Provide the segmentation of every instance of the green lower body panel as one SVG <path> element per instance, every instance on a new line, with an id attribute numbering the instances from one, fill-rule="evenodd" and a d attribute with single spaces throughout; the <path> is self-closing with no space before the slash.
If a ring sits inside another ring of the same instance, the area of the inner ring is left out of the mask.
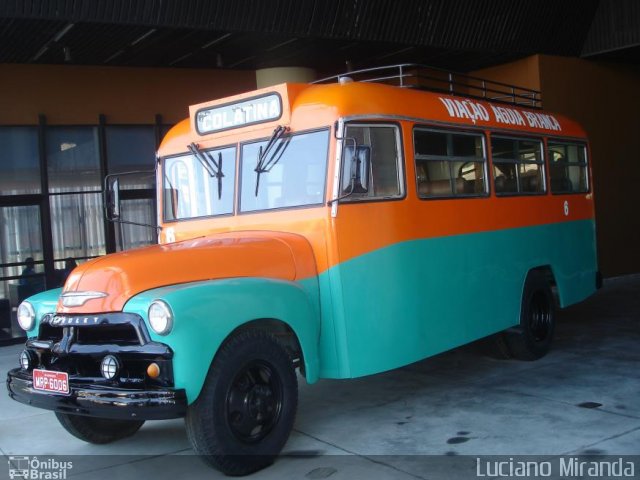
<path id="1" fill-rule="evenodd" d="M 320 278 L 321 296 L 330 295 L 334 298 L 332 319 L 326 317 L 331 314 L 323 308 L 322 331 L 320 348 L 321 376 L 337 378 L 354 377 L 380 372 L 405 365 L 475 340 L 518 324 L 523 287 L 528 271 L 535 267 L 549 266 L 554 274 L 562 307 L 580 301 L 595 292 L 597 267 L 594 222 L 589 220 L 419 240 L 396 244 L 347 261 L 323 273 Z M 333 325 L 333 333 L 324 328 L 327 324 Z M 333 293 L 322 289 L 329 284 Z"/>

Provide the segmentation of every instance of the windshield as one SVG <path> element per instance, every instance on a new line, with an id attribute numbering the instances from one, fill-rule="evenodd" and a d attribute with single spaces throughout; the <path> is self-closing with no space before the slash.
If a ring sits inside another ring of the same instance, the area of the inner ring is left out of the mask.
<path id="1" fill-rule="evenodd" d="M 324 196 L 329 136 L 328 130 L 293 135 L 281 136 L 265 158 L 260 162 L 260 149 L 265 150 L 268 140 L 246 144 L 241 147 L 241 188 L 240 211 L 245 212 L 320 204 L 324 202 Z"/>
<path id="2" fill-rule="evenodd" d="M 227 148 L 210 150 L 206 151 L 208 158 L 215 159 L 215 163 L 221 163 L 220 168 L 222 175 L 221 179 L 211 173 L 211 167 L 207 168 L 207 163 L 202 161 L 192 154 L 188 154 L 164 159 L 164 177 L 163 181 L 164 195 L 164 220 L 169 221 L 218 215 L 233 213 L 233 205 L 236 170 L 235 162 L 236 154 L 236 146 Z"/>

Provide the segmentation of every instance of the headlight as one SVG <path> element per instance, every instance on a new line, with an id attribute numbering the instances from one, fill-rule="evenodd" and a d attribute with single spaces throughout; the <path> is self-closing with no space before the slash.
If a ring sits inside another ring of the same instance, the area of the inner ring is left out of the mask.
<path id="1" fill-rule="evenodd" d="M 169 306 L 167 303 L 161 300 L 155 300 L 150 306 L 148 312 L 149 323 L 152 329 L 159 335 L 165 335 L 169 333 L 173 326 L 173 315 Z"/>
<path id="2" fill-rule="evenodd" d="M 20 353 L 19 359 L 21 367 L 25 370 L 29 370 L 37 365 L 37 357 L 34 352 L 25 349 Z"/>
<path id="3" fill-rule="evenodd" d="M 33 306 L 29 302 L 25 301 L 19 305 L 17 312 L 17 316 L 18 322 L 20 326 L 23 330 L 28 331 L 32 329 L 34 325 L 35 321 L 35 312 Z"/>
<path id="4" fill-rule="evenodd" d="M 103 358 L 101 365 L 101 372 L 104 378 L 111 380 L 115 378 L 118 374 L 121 368 L 118 358 L 113 355 L 108 355 Z"/>

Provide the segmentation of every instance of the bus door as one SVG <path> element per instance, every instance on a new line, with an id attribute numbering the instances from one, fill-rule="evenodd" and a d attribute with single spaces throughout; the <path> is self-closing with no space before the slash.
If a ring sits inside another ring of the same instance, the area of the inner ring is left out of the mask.
<path id="1" fill-rule="evenodd" d="M 339 186 L 334 193 L 340 199 L 332 214 L 337 264 L 334 268 L 332 280 L 334 305 L 338 328 L 343 325 L 343 332 L 338 331 L 338 341 L 342 340 L 342 357 L 348 357 L 349 376 L 358 376 L 384 370 L 408 363 L 407 359 L 415 355 L 420 343 L 415 339 L 415 297 L 408 291 L 416 288 L 411 253 L 403 241 L 411 227 L 410 211 L 404 199 L 406 195 L 401 125 L 394 123 L 359 123 L 346 123 L 342 135 L 342 159 Z"/>

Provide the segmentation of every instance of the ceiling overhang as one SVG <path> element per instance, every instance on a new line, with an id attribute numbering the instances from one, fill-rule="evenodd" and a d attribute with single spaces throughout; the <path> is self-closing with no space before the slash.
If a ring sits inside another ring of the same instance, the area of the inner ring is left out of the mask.
<path id="1" fill-rule="evenodd" d="M 322 71 L 344 69 L 346 62 L 352 68 L 404 62 L 424 63 L 456 70 L 469 71 L 538 53 L 571 56 L 590 55 L 606 35 L 606 19 L 615 14 L 618 1 L 638 11 L 635 0 L 483 0 L 472 2 L 460 0 L 349 0 L 181 0 L 32 0 L 0 2 L 0 63 L 17 63 L 251 69 L 279 66 L 310 66 Z M 615 44 L 617 49 L 627 48 L 623 40 Z"/>

